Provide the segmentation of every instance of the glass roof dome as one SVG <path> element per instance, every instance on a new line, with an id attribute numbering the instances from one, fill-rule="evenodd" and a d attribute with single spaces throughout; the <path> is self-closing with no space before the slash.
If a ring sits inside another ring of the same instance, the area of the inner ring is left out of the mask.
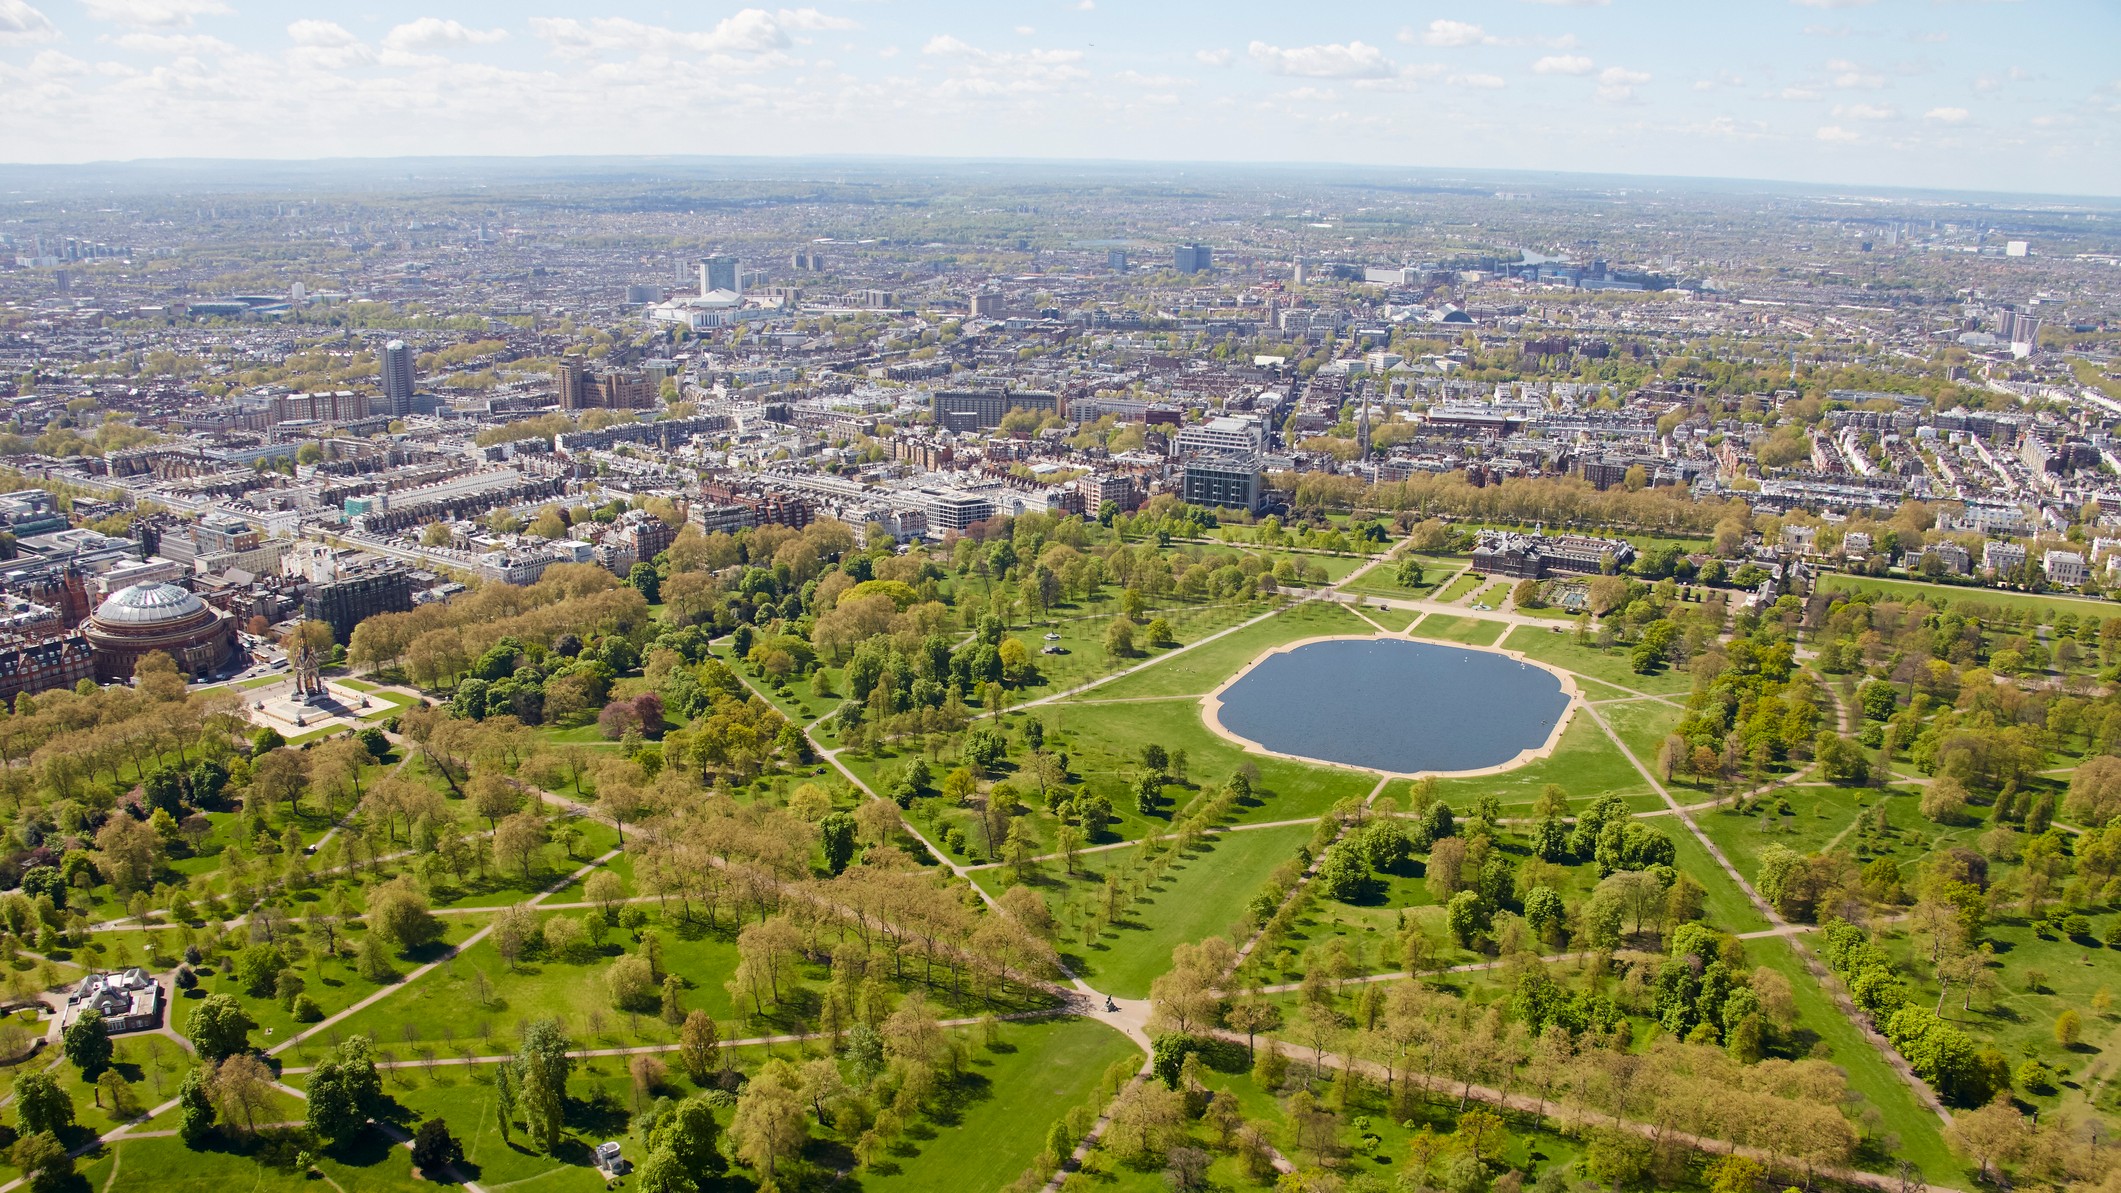
<path id="1" fill-rule="evenodd" d="M 183 621 L 196 615 L 205 606 L 198 596 L 174 584 L 163 582 L 145 581 L 119 590 L 105 600 L 93 616 L 97 622 L 114 625 L 154 625 Z"/>

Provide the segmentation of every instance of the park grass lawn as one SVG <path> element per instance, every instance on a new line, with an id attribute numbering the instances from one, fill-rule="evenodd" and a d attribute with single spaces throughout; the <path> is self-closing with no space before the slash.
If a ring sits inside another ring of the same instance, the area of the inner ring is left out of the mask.
<path id="1" fill-rule="evenodd" d="M 1653 694 L 1676 694 L 1690 692 L 1693 680 L 1689 673 L 1668 668 L 1651 675 L 1636 674 L 1630 663 L 1628 650 L 1620 647 L 1602 651 L 1594 645 L 1579 645 L 1571 633 L 1520 625 L 1501 645 L 1521 651 L 1529 657 L 1632 691 Z"/>
<path id="2" fill-rule="evenodd" d="M 1715 860 L 1694 834 L 1676 815 L 1650 818 L 1644 822 L 1655 827 L 1671 840 L 1675 848 L 1675 869 L 1692 876 L 1704 886 L 1704 917 L 1713 926 L 1734 933 L 1764 930 L 1770 927 L 1768 920 Z M 1745 874 L 1743 865 L 1734 861 Z"/>
<path id="3" fill-rule="evenodd" d="M 1590 701 L 1631 700 L 1640 698 L 1620 689 L 1577 675 L 1576 680 L 1577 686 L 1584 699 Z"/>
<path id="4" fill-rule="evenodd" d="M 1982 936 L 1999 955 L 1999 966 L 1990 970 L 1996 984 L 1987 996 L 1977 993 L 1968 1008 L 1965 985 L 1956 985 L 1943 1000 L 1940 1017 L 1958 1023 L 1980 1042 L 1998 1047 L 2014 1066 L 2027 1059 L 2043 1061 L 2059 1075 L 2053 1088 L 2042 1092 L 2018 1087 L 2013 1096 L 2047 1114 L 2060 1111 L 2073 1117 L 2110 1116 L 2117 1110 L 2117 1091 L 2112 1086 L 2109 1054 L 2121 1041 L 2121 1028 L 2113 1011 L 2098 1012 L 2093 999 L 2103 990 L 2110 998 L 2121 979 L 2114 952 L 2097 943 L 2116 918 L 2092 914 L 2090 934 L 2080 939 L 2040 935 L 2020 916 L 1992 918 Z M 1901 924 L 1883 928 L 1882 939 L 1909 985 L 1911 1005 L 1938 1006 L 1940 990 L 1923 948 Z M 2076 1046 L 2065 1047 L 2056 1041 L 2052 1026 L 2065 1009 L 2079 1014 L 2082 1032 Z M 2028 976 L 2034 970 L 2042 976 L 2036 989 Z"/>
<path id="5" fill-rule="evenodd" d="M 769 703 L 785 718 L 800 727 L 808 725 L 812 720 L 835 707 L 839 700 L 816 699 L 811 683 L 804 680 L 791 680 L 785 690 L 777 690 L 768 678 L 752 673 L 748 665 L 734 658 L 728 638 L 721 638 L 710 645 L 709 654 L 729 665 L 751 691 Z M 593 722 L 585 727 L 593 731 L 597 728 Z M 599 732 L 596 740 L 603 740 Z"/>
<path id="6" fill-rule="evenodd" d="M 1245 906 L 1273 870 L 1296 855 L 1314 830 L 1309 823 L 1272 828 L 1222 833 L 1207 837 L 1195 851 L 1176 863 L 1085 952 L 1079 939 L 1063 944 L 1069 965 L 1109 993 L 1128 998 L 1147 997 L 1152 979 L 1169 970 L 1174 945 L 1197 942 L 1212 934 L 1228 934 L 1241 941 L 1243 932 L 1233 930 L 1243 916 Z M 995 895 L 1016 882 L 1013 870 L 998 869 L 978 872 L 981 885 Z"/>
<path id="7" fill-rule="evenodd" d="M 1695 819 L 1749 881 L 1757 874 L 1759 855 L 1771 844 L 1783 844 L 1804 854 L 1836 846 L 1866 859 L 1873 856 L 1893 857 L 1911 874 L 1913 865 L 1944 841 L 1970 844 L 1982 829 L 1977 825 L 1944 831 L 1920 817 L 1917 793 L 1905 788 L 1870 789 L 1792 785 L 1768 793 L 1748 815 L 1727 807 L 1695 813 Z M 1859 816 L 1867 814 L 1883 798 L 1891 834 L 1884 837 L 1852 830 Z M 1779 800 L 1788 800 L 1792 815 L 1783 818 L 1773 811 Z M 1987 810 L 1976 806 L 1968 811 L 1978 815 Z"/>
<path id="8" fill-rule="evenodd" d="M 2074 613 L 2080 620 L 2087 616 L 2103 620 L 2121 613 L 2121 604 L 2082 597 L 2021 593 L 1996 589 L 1938 584 L 1919 581 L 1852 576 L 1840 573 L 1823 573 L 1819 578 L 1818 589 L 1828 593 L 1871 593 L 1885 599 L 1905 602 L 1918 600 L 1939 603 L 1971 616 L 1974 606 L 1984 606 L 1990 610 L 2004 609 L 2035 613 L 2043 624 L 2052 624 L 2064 613 Z"/>
<path id="9" fill-rule="evenodd" d="M 1399 584 L 1397 577 L 1397 563 L 1394 559 L 1382 562 L 1363 575 L 1344 585 L 1345 592 L 1399 599 L 1420 599 L 1429 597 L 1440 585 L 1463 570 L 1468 558 L 1430 555 L 1417 553 L 1412 556 L 1420 561 L 1423 569 L 1423 581 L 1414 585 Z"/>
<path id="10" fill-rule="evenodd" d="M 1461 616 L 1440 614 L 1433 614 L 1426 618 L 1415 632 L 1415 636 L 1478 646 L 1492 646 L 1509 628 L 1506 624 L 1472 615 Z"/>
<path id="11" fill-rule="evenodd" d="M 1635 811 L 1660 807 L 1664 804 L 1591 716 L 1581 711 L 1570 721 L 1553 755 L 1500 774 L 1438 780 L 1437 794 L 1462 815 L 1473 807 L 1480 796 L 1494 793 L 1501 801 L 1505 815 L 1526 816 L 1547 783 L 1560 784 L 1577 807 L 1605 794 L 1621 795 Z"/>
<path id="12" fill-rule="evenodd" d="M 1861 1094 L 1882 1114 L 1881 1128 L 1898 1136 L 1899 1147 L 1877 1167 L 1888 1167 L 1901 1158 L 1915 1164 L 1930 1183 L 1961 1184 L 1968 1174 L 1943 1142 L 1940 1120 L 1927 1110 L 1883 1057 L 1837 1007 L 1804 966 L 1789 941 L 1779 938 L 1763 938 L 1744 942 L 1749 960 L 1782 972 L 1792 987 L 1798 1012 L 1798 1031 L 1810 1034 L 1826 1046 L 1830 1059 L 1846 1071 L 1850 1089 Z"/>
<path id="13" fill-rule="evenodd" d="M 1417 1118 L 1398 1122 L 1379 1084 L 1365 1081 L 1354 1103 L 1333 1118 L 1343 1174 L 1367 1173 L 1391 1180 L 1408 1160 L 1410 1140 L 1425 1126 L 1448 1137 L 1452 1133 L 1459 1105 L 1445 1080 L 1433 1095 L 1420 1099 Z M 1288 1089 L 1266 1090 L 1252 1078 L 1244 1045 L 1241 1041 L 1209 1051 L 1205 1086 L 1234 1095 L 1245 1120 L 1262 1124 L 1277 1149 L 1306 1169 L 1316 1164 L 1317 1156 L 1297 1146 L 1286 1100 L 1293 1089 L 1308 1088 L 1321 1104 L 1332 1105 L 1332 1071 L 1306 1082 L 1301 1075 L 1310 1067 L 1310 1049 L 1286 1045 L 1291 1077 Z M 1570 1168 L 1583 1145 L 1543 1125 L 1528 1128 L 1513 1118 L 1507 1144 L 1491 1158 L 1508 1168 L 1526 1173 L 1525 1184 L 1550 1167 Z M 1093 1150 L 1083 1170 L 1084 1187 L 1114 1193 L 1164 1193 L 1169 1187 L 1159 1166 L 1134 1167 L 1120 1160 L 1108 1147 Z M 1208 1174 L 1212 1189 L 1262 1188 L 1243 1173 L 1237 1160 L 1213 1147 L 1213 1130 L 1197 1119 L 1182 1126 L 1187 1141 L 1214 1157 Z M 1356 1119 L 1361 1117 L 1378 1140 L 1374 1149 L 1364 1149 Z"/>
<path id="14" fill-rule="evenodd" d="M 1394 632 L 1406 632 L 1422 615 L 1420 610 L 1387 608 L 1372 606 L 1367 606 L 1363 611 L 1370 619 Z"/>
<path id="15" fill-rule="evenodd" d="M 909 1139 L 914 1154 L 896 1154 L 891 1171 L 863 1172 L 860 1186 L 867 1191 L 987 1190 L 1003 1188 L 1032 1163 L 1045 1144 L 1045 1129 L 1064 1109 L 1088 1100 L 1106 1069 L 1118 1061 L 1136 1062 L 1142 1055 L 1138 1047 L 1116 1030 L 1088 1018 L 1065 1017 L 1003 1024 L 995 1045 L 983 1045 L 975 1034 L 968 1041 L 971 1058 L 964 1077 L 938 1114 L 929 1116 L 927 1139 Z"/>
<path id="16" fill-rule="evenodd" d="M 1637 700 L 1628 702 L 1603 705 L 1597 710 L 1632 753 L 1645 765 L 1655 770 L 1660 747 L 1685 715 L 1684 709 L 1660 701 Z"/>
<path id="17" fill-rule="evenodd" d="M 77 1162 L 77 1187 L 92 1190 L 152 1189 L 161 1193 L 316 1193 L 319 1189 L 353 1193 L 377 1193 L 433 1187 L 415 1177 L 409 1150 L 393 1145 L 374 1130 L 317 1159 L 316 1166 L 325 1175 L 322 1181 L 311 1179 L 292 1166 L 296 1148 L 288 1146 L 284 1165 L 268 1163 L 269 1149 L 261 1142 L 221 1141 L 195 1152 L 173 1137 L 125 1138 Z M 294 1118 L 301 1118 L 300 1104 L 289 1098 L 295 1106 Z"/>
<path id="18" fill-rule="evenodd" d="M 1507 598 L 1512 587 L 1510 582 L 1495 583 L 1481 591 L 1472 604 L 1479 605 L 1486 605 L 1491 608 L 1499 608 Z"/>
<path id="19" fill-rule="evenodd" d="M 1201 695 L 1214 689 L 1269 648 L 1314 636 L 1374 634 L 1374 629 L 1343 607 L 1334 603 L 1309 601 L 1291 607 L 1263 621 L 1166 659 L 1136 672 L 1115 678 L 1070 699 L 1077 702 L 1156 696 Z"/>
<path id="20" fill-rule="evenodd" d="M 495 865 L 483 880 L 475 876 L 454 890 L 449 898 L 437 902 L 436 907 L 459 908 L 497 908 L 523 901 L 564 880 L 592 860 L 616 847 L 618 834 L 612 826 L 585 816 L 562 816 L 555 819 L 555 833 L 562 824 L 573 827 L 580 834 L 571 856 L 549 845 L 543 863 L 532 868 L 527 879 L 520 869 Z M 475 827 L 483 831 L 487 826 L 480 820 Z"/>
<path id="21" fill-rule="evenodd" d="M 459 1042 L 475 1046 L 480 1053 L 511 1051 L 516 1024 L 556 1016 L 579 1038 L 598 1037 L 591 1046 L 669 1043 L 670 1030 L 654 1015 L 642 1015 L 636 1024 L 613 1007 L 603 979 L 612 958 L 639 946 L 630 932 L 611 926 L 589 960 L 579 963 L 547 957 L 507 964 L 489 935 L 431 973 L 337 1025 L 341 1035 L 366 1033 L 412 1060 L 410 1049 L 434 1047 L 447 1056 Z M 738 965 L 733 926 L 725 913 L 718 928 L 709 928 L 700 917 L 689 923 L 642 903 L 649 920 L 644 930 L 657 932 L 664 971 L 677 973 L 686 981 L 685 1006 L 706 1010 L 725 1025 L 742 1017 L 723 984 Z M 551 913 L 576 919 L 588 923 L 596 911 Z"/>
<path id="22" fill-rule="evenodd" d="M 1099 678 L 1163 656 L 1267 611 L 1269 605 L 1256 601 L 1214 604 L 1175 602 L 1146 610 L 1145 619 L 1163 618 L 1172 628 L 1173 646 L 1151 647 L 1146 634 L 1136 628 L 1136 655 L 1121 659 L 1112 658 L 1104 648 L 1104 636 L 1115 614 L 1110 610 L 1040 622 L 1009 631 L 1030 649 L 1037 678 L 1011 693 L 1011 701 L 1016 703 L 1075 688 Z M 1068 652 L 1061 655 L 1044 655 L 1039 652 L 1050 644 Z M 1045 640 L 1046 633 L 1060 634 L 1059 640 L 1050 643 Z"/>
<path id="23" fill-rule="evenodd" d="M 287 967 L 304 980 L 304 993 L 316 1002 L 327 1018 L 385 987 L 360 976 L 356 955 L 365 930 L 348 927 L 340 930 L 342 958 L 326 959 L 320 954 L 321 942 L 312 940 L 310 952 L 299 962 Z M 267 1049 L 309 1028 L 310 1024 L 296 1022 L 275 996 L 251 997 L 235 975 L 235 957 L 225 956 L 213 963 L 212 973 L 200 972 L 200 984 L 193 993 L 201 999 L 210 994 L 227 994 L 235 998 L 257 1025 L 251 1041 Z M 484 916 L 439 916 L 443 930 L 441 941 L 407 956 L 394 956 L 394 964 L 401 974 L 442 955 L 449 946 L 457 945 L 484 925 Z M 198 1002 L 191 997 L 177 997 L 170 1006 L 169 1025 L 183 1032 L 187 1017 Z"/>
<path id="24" fill-rule="evenodd" d="M 1446 603 L 1456 602 L 1471 592 L 1483 582 L 1484 578 L 1475 574 L 1467 573 L 1456 578 L 1435 597 L 1438 601 Z"/>
<path id="25" fill-rule="evenodd" d="M 1158 701 L 1137 703 L 1094 705 L 1059 703 L 1042 707 L 1050 740 L 1056 733 L 1068 739 L 1074 768 L 1093 791 L 1107 792 L 1123 819 L 1136 815 L 1127 783 L 1139 772 L 1142 747 L 1153 743 L 1187 750 L 1189 771 L 1194 783 L 1204 786 L 1219 785 L 1247 762 L 1258 770 L 1255 792 L 1260 804 L 1239 811 L 1238 823 L 1318 817 L 1343 798 L 1366 796 L 1376 781 L 1368 772 L 1309 764 L 1245 751 L 1207 730 L 1198 704 L 1191 701 Z M 1155 818 L 1154 831 L 1168 831 L 1168 817 Z"/>
<path id="26" fill-rule="evenodd" d="M 1306 570 L 1314 566 L 1324 570 L 1328 584 L 1337 583 L 1369 562 L 1372 555 L 1348 555 L 1306 551 L 1293 551 L 1268 548 L 1247 547 L 1245 549 L 1274 563 L 1286 558 L 1298 567 Z"/>

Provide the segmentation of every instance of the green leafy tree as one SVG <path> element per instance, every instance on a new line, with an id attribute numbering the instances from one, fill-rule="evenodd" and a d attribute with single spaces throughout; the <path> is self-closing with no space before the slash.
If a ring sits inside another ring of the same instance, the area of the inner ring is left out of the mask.
<path id="1" fill-rule="evenodd" d="M 62 1037 L 63 1052 L 67 1059 L 77 1067 L 85 1079 L 93 1080 L 110 1064 L 113 1053 L 113 1045 L 107 1032 L 103 1015 L 93 1008 L 86 1008 L 65 1030 Z"/>
<path id="2" fill-rule="evenodd" d="M 10 1161 L 25 1174 L 31 1189 L 39 1193 L 54 1193 L 75 1183 L 73 1161 L 65 1145 L 52 1133 L 38 1132 L 25 1135 L 14 1144 L 9 1153 Z"/>
<path id="3" fill-rule="evenodd" d="M 434 1174 L 451 1168 L 463 1159 L 462 1148 L 442 1118 L 431 1118 L 424 1121 L 414 1135 L 411 1150 L 413 1162 L 423 1173 Z"/>
<path id="4" fill-rule="evenodd" d="M 565 1087 L 573 1065 L 567 1054 L 567 1040 L 558 1023 L 552 1020 L 540 1020 L 526 1030 L 514 1063 L 520 1103 L 529 1135 L 538 1148 L 551 1155 L 557 1147 L 564 1128 Z"/>
<path id="5" fill-rule="evenodd" d="M 16 1078 L 13 1089 L 18 1124 L 22 1134 L 49 1133 L 56 1136 L 70 1128 L 76 1119 L 72 1099 L 49 1073 L 38 1071 L 25 1073 Z"/>
<path id="6" fill-rule="evenodd" d="M 858 827 L 855 817 L 843 811 L 829 813 L 819 821 L 820 842 L 828 868 L 835 875 L 841 873 L 851 861 L 855 850 Z"/>
<path id="7" fill-rule="evenodd" d="M 339 1143 L 358 1134 L 384 1106 L 380 1077 L 375 1066 L 368 1037 L 357 1035 L 343 1042 L 312 1074 L 308 1088 L 307 1124 L 329 1143 Z"/>
<path id="8" fill-rule="evenodd" d="M 202 1057 L 217 1062 L 229 1056 L 249 1049 L 248 1033 L 255 1025 L 233 996 L 225 994 L 214 994 L 207 997 L 192 1011 L 186 1022 L 186 1034 Z"/>
<path id="9" fill-rule="evenodd" d="M 179 1138 L 188 1149 L 197 1150 L 202 1147 L 213 1132 L 215 1121 L 214 1106 L 208 1093 L 203 1069 L 195 1068 L 186 1074 L 178 1094 Z"/>

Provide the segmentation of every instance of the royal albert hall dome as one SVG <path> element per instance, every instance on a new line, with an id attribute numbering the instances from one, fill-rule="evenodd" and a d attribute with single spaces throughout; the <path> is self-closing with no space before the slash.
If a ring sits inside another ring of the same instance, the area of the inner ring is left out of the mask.
<path id="1" fill-rule="evenodd" d="M 195 675 L 216 670 L 228 662 L 236 650 L 234 617 L 209 607 L 198 596 L 174 584 L 150 581 L 129 586 L 110 595 L 89 618 L 82 631 L 93 651 L 98 679 L 109 681 L 130 679 L 140 657 L 157 649 L 169 653 L 182 671 Z"/>

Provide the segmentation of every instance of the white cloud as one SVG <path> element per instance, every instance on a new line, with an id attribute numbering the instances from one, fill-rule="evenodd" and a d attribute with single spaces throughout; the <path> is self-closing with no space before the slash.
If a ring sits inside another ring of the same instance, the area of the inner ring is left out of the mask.
<path id="1" fill-rule="evenodd" d="M 1970 113 L 1967 109 L 1960 107 L 1935 107 L 1924 113 L 1924 120 L 1953 125 L 1963 123 L 1969 119 Z"/>
<path id="2" fill-rule="evenodd" d="M 196 17 L 230 14 L 233 10 L 221 0 L 84 0 L 90 16 L 96 20 L 142 28 L 177 28 L 190 27 Z"/>
<path id="3" fill-rule="evenodd" d="M 813 9 L 782 10 L 777 14 L 750 7 L 727 17 L 708 30 L 677 30 L 615 17 L 598 17 L 585 20 L 570 18 L 531 18 L 532 35 L 548 43 L 558 57 L 591 58 L 613 53 L 665 56 L 680 52 L 712 55 L 719 66 L 739 69 L 791 64 L 783 52 L 793 43 L 787 31 L 850 27 Z"/>
<path id="4" fill-rule="evenodd" d="M 1079 65 L 1085 55 L 1075 50 L 1035 49 L 1022 52 L 999 52 L 986 50 L 949 35 L 935 35 L 922 48 L 922 54 L 946 61 L 952 74 L 935 86 L 935 94 L 942 99 L 981 98 L 1051 92 L 1088 79 L 1090 74 Z"/>
<path id="5" fill-rule="evenodd" d="M 1489 35 L 1478 25 L 1460 21 L 1439 18 L 1431 21 L 1426 30 L 1418 32 L 1410 28 L 1400 31 L 1399 39 L 1404 42 L 1415 42 L 1434 47 L 1456 48 L 1493 43 L 1499 40 Z"/>
<path id="6" fill-rule="evenodd" d="M 236 47 L 221 39 L 200 34 L 154 34 L 137 32 L 125 34 L 114 39 L 107 39 L 122 49 L 135 52 L 176 57 L 232 54 L 237 52 Z"/>
<path id="7" fill-rule="evenodd" d="M 1076 10 L 1086 12 L 1095 10 L 1095 0 L 1078 0 L 1078 3 L 1074 6 Z"/>
<path id="8" fill-rule="evenodd" d="M 0 46 L 32 44 L 56 39 L 59 35 L 57 30 L 43 13 L 22 0 L 0 0 Z"/>
<path id="9" fill-rule="evenodd" d="M 1550 75 L 1587 75 L 1596 67 L 1591 58 L 1580 55 L 1549 55 L 1541 58 L 1534 62 L 1531 69 L 1535 74 Z"/>
<path id="10" fill-rule="evenodd" d="M 1599 100 L 1610 103 L 1627 103 L 1635 100 L 1635 87 L 1651 81 L 1651 73 L 1616 66 L 1607 68 L 1599 74 L 1599 84 L 1595 94 Z"/>
<path id="11" fill-rule="evenodd" d="M 1838 119 L 1874 121 L 1884 121 L 1897 120 L 1900 114 L 1894 107 L 1859 103 L 1851 105 L 1836 105 L 1832 113 Z"/>
<path id="12" fill-rule="evenodd" d="M 1395 73 L 1396 67 L 1377 47 L 1355 39 L 1345 44 L 1331 43 L 1300 47 L 1282 48 L 1260 41 L 1252 41 L 1247 50 L 1254 63 L 1270 74 L 1322 78 L 1384 78 Z"/>
<path id="13" fill-rule="evenodd" d="M 1816 140 L 1832 143 L 1852 143 L 1861 139 L 1860 133 L 1835 125 L 1820 126 L 1815 133 Z"/>
<path id="14" fill-rule="evenodd" d="M 798 9 L 779 9 L 776 15 L 779 24 L 785 28 L 805 32 L 844 31 L 859 28 L 859 23 L 851 19 L 824 14 L 812 6 Z"/>
<path id="15" fill-rule="evenodd" d="M 1224 47 L 1216 49 L 1196 51 L 1194 56 L 1196 60 L 1208 65 L 1220 67 L 1225 67 L 1231 64 L 1233 57 L 1232 52 Z"/>
<path id="16" fill-rule="evenodd" d="M 506 40 L 510 34 L 503 28 L 484 30 L 468 27 L 453 19 L 444 19 L 428 16 L 395 26 L 382 38 L 381 43 L 386 49 L 404 52 L 412 52 L 446 47 L 490 44 Z"/>
<path id="17" fill-rule="evenodd" d="M 1856 63 L 1848 60 L 1837 59 L 1827 62 L 1827 69 L 1833 73 L 1833 85 L 1840 89 L 1878 89 L 1885 86 L 1885 80 L 1882 75 L 1868 70 Z"/>
<path id="18" fill-rule="evenodd" d="M 359 39 L 348 30 L 334 22 L 314 19 L 305 19 L 293 22 L 287 28 L 288 35 L 298 46 L 318 48 L 342 48 L 359 44 Z"/>
<path id="19" fill-rule="evenodd" d="M 1036 28 L 1029 25 L 1016 25 L 1013 31 L 1020 36 L 1033 36 L 1036 32 Z"/>

